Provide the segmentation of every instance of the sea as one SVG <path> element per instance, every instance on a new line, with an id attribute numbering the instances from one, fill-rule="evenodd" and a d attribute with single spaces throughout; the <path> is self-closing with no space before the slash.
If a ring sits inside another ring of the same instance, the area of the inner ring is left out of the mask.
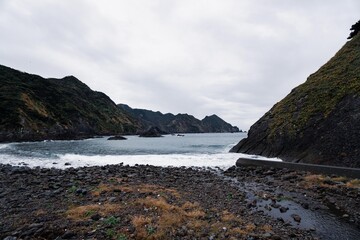
<path id="1" fill-rule="evenodd" d="M 108 136 L 94 138 L 82 140 L 72 140 L 12 143 L 0 144 L 0 163 L 21 166 L 49 168 L 59 168 L 63 169 L 71 167 L 95 166 L 99 166 L 115 164 L 134 165 L 150 165 L 168 167 L 168 166 L 181 167 L 203 167 L 220 168 L 225 169 L 234 165 L 239 157 L 244 157 L 258 159 L 264 159 L 274 161 L 281 161 L 280 159 L 274 158 L 266 158 L 254 155 L 249 155 L 237 153 L 230 153 L 229 150 L 242 139 L 246 137 L 246 133 L 203 133 L 199 134 L 166 135 L 158 138 L 144 138 L 136 136 L 126 136 L 127 140 L 108 140 Z"/>

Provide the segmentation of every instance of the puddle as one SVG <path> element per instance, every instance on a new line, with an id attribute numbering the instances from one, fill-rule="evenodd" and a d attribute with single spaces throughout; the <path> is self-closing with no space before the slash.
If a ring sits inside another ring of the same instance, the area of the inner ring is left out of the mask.
<path id="1" fill-rule="evenodd" d="M 291 227 L 314 231 L 313 236 L 323 239 L 336 240 L 340 239 L 347 240 L 359 239 L 360 231 L 357 227 L 347 222 L 341 217 L 342 213 L 338 211 L 333 211 L 327 207 L 327 209 L 318 209 L 316 210 L 306 209 L 301 205 L 290 199 L 286 199 L 279 201 L 275 201 L 258 196 L 254 193 L 263 192 L 267 192 L 263 189 L 269 188 L 269 186 L 262 186 L 256 183 L 247 183 L 239 182 L 236 178 L 225 176 L 221 171 L 214 171 L 220 176 L 242 191 L 246 193 L 247 201 L 252 204 L 252 208 L 249 210 L 256 211 L 261 211 L 265 214 L 275 219 L 282 220 Z M 275 187 L 273 187 L 274 192 L 270 194 L 278 195 L 282 193 Z M 300 222 L 294 221 L 294 214 L 300 216 L 301 220 Z M 286 208 L 287 212 L 281 212 L 280 207 Z M 283 193 L 285 197 L 289 193 Z"/>

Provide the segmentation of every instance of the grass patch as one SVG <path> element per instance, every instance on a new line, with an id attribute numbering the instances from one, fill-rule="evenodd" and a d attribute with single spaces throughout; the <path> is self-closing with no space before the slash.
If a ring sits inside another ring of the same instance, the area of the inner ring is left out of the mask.
<path id="1" fill-rule="evenodd" d="M 104 237 L 111 239 L 127 239 L 130 235 L 128 229 L 131 229 L 131 238 L 138 239 L 172 239 L 178 236 L 190 236 L 197 239 L 210 234 L 216 236 L 233 236 L 237 239 L 242 238 L 246 235 L 253 232 L 264 232 L 268 231 L 268 226 L 257 226 L 245 223 L 242 217 L 231 212 L 215 208 L 205 209 L 197 202 L 192 202 L 185 199 L 186 194 L 182 195 L 177 190 L 156 185 L 142 184 L 135 185 L 125 184 L 100 184 L 90 193 L 96 197 L 100 196 L 105 198 L 112 196 L 120 191 L 123 192 L 126 199 L 116 203 L 92 204 L 72 207 L 66 213 L 68 219 L 75 221 L 89 221 L 91 217 L 97 214 L 103 217 L 103 221 L 96 221 L 92 222 L 93 226 L 100 224 L 105 227 Z M 226 201 L 227 194 L 224 200 Z"/>
<path id="2" fill-rule="evenodd" d="M 98 213 L 103 216 L 108 216 L 121 211 L 123 207 L 121 205 L 117 204 L 105 204 L 101 205 L 97 204 L 89 204 L 91 205 L 80 206 L 69 209 L 66 213 L 68 218 L 69 218 L 76 221 L 81 221 L 86 219 L 92 216 L 93 214 Z"/>
<path id="3" fill-rule="evenodd" d="M 360 188 L 360 180 L 358 179 L 352 179 L 345 177 L 339 176 L 341 177 L 331 177 L 322 175 L 318 175 L 312 174 L 313 175 L 308 175 L 303 178 L 303 180 L 302 185 L 306 188 L 310 188 L 316 186 L 326 187 L 331 188 L 338 187 L 359 188 Z"/>
<path id="4" fill-rule="evenodd" d="M 360 179 L 351 179 L 353 180 L 348 180 L 350 181 L 346 182 L 346 186 L 352 188 L 360 188 Z"/>
<path id="5" fill-rule="evenodd" d="M 92 196 L 97 197 L 101 195 L 101 194 L 105 194 L 109 192 L 118 192 L 133 193 L 137 192 L 138 193 L 150 193 L 162 196 L 166 196 L 170 195 L 176 197 L 176 198 L 180 198 L 180 194 L 174 189 L 162 187 L 162 186 L 146 184 L 133 185 L 125 184 L 119 184 L 119 179 L 116 184 L 114 180 L 111 184 L 101 184 L 97 187 L 91 192 Z"/>

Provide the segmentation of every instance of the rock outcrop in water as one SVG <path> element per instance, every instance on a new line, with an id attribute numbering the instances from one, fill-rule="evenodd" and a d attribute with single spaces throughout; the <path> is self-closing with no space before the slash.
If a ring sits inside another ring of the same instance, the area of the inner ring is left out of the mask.
<path id="1" fill-rule="evenodd" d="M 151 128 L 144 132 L 139 135 L 141 137 L 163 137 L 163 134 L 168 134 L 168 133 L 161 131 L 159 128 L 155 127 L 151 127 Z"/>
<path id="2" fill-rule="evenodd" d="M 30 141 L 50 139 L 75 139 L 87 137 L 94 135 L 109 135 L 129 133 L 135 133 L 138 128 L 137 122 L 125 113 L 121 111 L 111 99 L 103 93 L 94 91 L 73 76 L 69 76 L 62 79 L 46 79 L 39 76 L 22 72 L 0 65 L 0 142 L 11 141 Z"/>
<path id="3" fill-rule="evenodd" d="M 336 55 L 316 72 L 308 77 L 306 82 L 292 90 L 290 94 L 281 101 L 273 106 L 270 110 L 251 127 L 247 138 L 239 142 L 231 151 L 252 154 L 256 154 L 271 157 L 278 157 L 286 161 L 335 165 L 353 167 L 360 167 L 360 36 L 356 35 L 341 48 Z"/>
<path id="4" fill-rule="evenodd" d="M 124 104 L 119 104 L 118 107 L 123 111 L 127 113 L 136 119 L 141 125 L 141 130 L 146 130 L 152 127 L 158 127 L 161 131 L 171 133 L 210 133 L 233 132 L 239 132 L 239 128 L 228 123 L 223 120 L 219 117 L 215 115 L 207 116 L 202 120 L 200 120 L 191 115 L 185 114 L 179 114 L 175 115 L 170 113 L 164 114 L 160 112 L 155 112 L 150 110 L 140 109 L 134 109 Z"/>

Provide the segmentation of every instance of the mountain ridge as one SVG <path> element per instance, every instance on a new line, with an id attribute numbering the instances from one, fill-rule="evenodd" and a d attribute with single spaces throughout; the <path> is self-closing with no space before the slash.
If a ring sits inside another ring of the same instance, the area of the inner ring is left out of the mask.
<path id="1" fill-rule="evenodd" d="M 44 78 L 38 75 L 27 73 L 1 65 L 0 67 L 0 142 L 54 140 L 79 139 L 100 135 L 138 134 L 146 131 L 148 127 L 156 124 L 160 126 L 165 120 L 169 125 L 166 132 L 171 132 L 175 129 L 179 132 L 221 132 L 229 130 L 239 130 L 226 122 L 216 121 L 217 127 L 203 127 L 201 121 L 188 114 L 166 114 L 145 110 L 151 121 L 144 121 L 135 117 L 129 112 L 131 108 L 117 106 L 106 94 L 93 90 L 74 76 L 67 76 L 61 79 L 53 78 Z"/>
<path id="2" fill-rule="evenodd" d="M 208 116 L 201 120 L 198 119 L 191 115 L 187 114 L 176 114 L 168 113 L 164 114 L 158 111 L 154 111 L 150 110 L 132 108 L 125 104 L 118 104 L 118 107 L 139 121 L 142 126 L 140 130 L 145 130 L 151 127 L 157 127 L 161 130 L 165 132 L 172 133 L 202 133 L 209 132 L 213 133 L 220 132 L 240 132 L 239 128 L 228 123 L 223 120 L 215 114 Z"/>
<path id="3" fill-rule="evenodd" d="M 0 123 L 0 141 L 29 141 L 51 139 L 75 139 L 87 137 L 94 135 L 134 133 L 137 127 L 137 123 L 127 115 L 119 110 L 116 105 L 108 96 L 103 93 L 91 90 L 88 86 L 73 76 L 68 76 L 61 79 L 51 78 L 44 78 L 38 75 L 25 73 L 5 66 L 0 65 L 0 113 L 2 117 Z"/>

